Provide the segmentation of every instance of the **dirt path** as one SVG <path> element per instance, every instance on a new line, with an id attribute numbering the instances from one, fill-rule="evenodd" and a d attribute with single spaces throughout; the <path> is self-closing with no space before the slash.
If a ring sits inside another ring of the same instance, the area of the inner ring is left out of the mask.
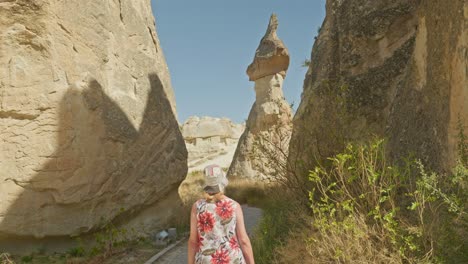
<path id="1" fill-rule="evenodd" d="M 187 242 L 185 242 L 170 251 L 153 264 L 182 264 L 187 263 Z M 250 237 L 253 233 L 254 228 L 257 224 L 261 216 L 261 209 L 244 205 L 242 207 L 244 215 L 245 223 L 247 231 Z"/>

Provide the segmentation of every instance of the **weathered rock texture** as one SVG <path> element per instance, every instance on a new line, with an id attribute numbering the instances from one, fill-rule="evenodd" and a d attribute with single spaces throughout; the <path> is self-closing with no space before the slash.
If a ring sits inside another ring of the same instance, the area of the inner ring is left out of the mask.
<path id="1" fill-rule="evenodd" d="M 285 78 L 287 70 L 289 66 L 289 54 L 287 49 L 283 42 L 278 38 L 277 33 L 278 21 L 276 15 L 273 14 L 270 19 L 269 25 L 265 34 L 260 43 L 259 47 L 257 48 L 253 62 L 247 67 L 247 72 L 250 81 L 255 81 L 258 79 L 271 75 L 278 74 L 282 75 L 283 79 Z"/>
<path id="2" fill-rule="evenodd" d="M 412 153 L 433 169 L 448 170 L 456 160 L 457 124 L 459 118 L 466 129 L 468 122 L 468 73 L 467 30 L 468 4 L 465 0 L 443 1 L 430 0 L 422 1 L 374 1 L 328 0 L 326 6 L 326 17 L 312 51 L 311 62 L 304 84 L 302 99 L 295 118 L 290 148 L 290 163 L 306 165 L 298 168 L 297 173 L 306 176 L 314 159 L 326 157 L 341 150 L 346 142 L 367 140 L 372 135 L 387 138 L 389 155 L 397 160 Z"/>
<path id="3" fill-rule="evenodd" d="M 189 172 L 194 171 L 203 170 L 205 166 L 212 164 L 217 164 L 224 168 L 228 168 L 230 165 L 239 139 L 245 128 L 245 124 L 236 124 L 226 118 L 202 117 L 193 116 L 185 121 L 181 128 L 188 152 L 188 162 Z"/>
<path id="4" fill-rule="evenodd" d="M 286 156 L 289 143 L 292 119 L 291 108 L 284 98 L 282 88 L 283 81 L 289 64 L 289 57 L 288 52 L 281 40 L 279 40 L 276 34 L 278 23 L 276 15 L 272 15 L 265 35 L 262 39 L 255 55 L 253 63 L 249 66 L 247 70 L 250 80 L 255 81 L 256 100 L 252 107 L 246 124 L 246 128 L 240 139 L 232 162 L 228 172 L 228 177 L 270 180 L 276 176 L 280 166 Z"/>
<path id="5" fill-rule="evenodd" d="M 171 212 L 148 210 L 149 206 L 156 206 L 170 193 L 175 191 L 187 172 L 187 151 L 176 120 L 174 98 L 167 66 L 157 37 L 149 0 L 75 1 L 16 0 L 12 1 L 0 1 L 0 208 L 0 241 L 23 237 L 36 238 L 75 235 L 96 229 L 103 219 L 107 221 L 119 214 L 126 219 L 136 219 L 139 213 L 146 228 L 159 225 Z M 131 225 L 138 226 L 134 220 Z"/>

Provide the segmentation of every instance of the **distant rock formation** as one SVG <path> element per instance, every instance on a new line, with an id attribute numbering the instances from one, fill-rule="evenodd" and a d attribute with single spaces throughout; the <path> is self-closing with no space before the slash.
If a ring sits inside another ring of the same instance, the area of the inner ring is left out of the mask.
<path id="1" fill-rule="evenodd" d="M 258 47 L 252 64 L 248 66 L 247 73 L 250 81 L 255 81 L 256 100 L 252 107 L 246 124 L 246 128 L 239 141 L 236 152 L 228 172 L 228 177 L 266 180 L 270 180 L 276 176 L 278 169 L 274 163 L 281 162 L 287 153 L 291 128 L 292 112 L 290 106 L 284 98 L 282 88 L 283 81 L 289 65 L 289 55 L 287 49 L 276 33 L 278 23 L 276 15 L 272 14 L 268 28 Z M 275 161 L 271 160 L 272 156 L 281 160 Z"/>
<path id="2" fill-rule="evenodd" d="M 68 1 L 18 0 L 14 1 L 0 1 L 0 221 L 0 248 L 7 250 L 15 245 L 7 241 L 71 236 L 97 230 L 104 222 L 119 216 L 129 225 L 140 231 L 147 231 L 159 226 L 170 217 L 171 211 L 156 210 L 166 201 L 174 201 L 177 196 L 176 189 L 187 173 L 187 152 L 176 118 L 174 98 L 167 66 L 159 42 L 149 1 L 144 0 L 124 1 L 94 1 L 90 0 Z"/>
<path id="3" fill-rule="evenodd" d="M 294 119 L 294 128 L 290 148 L 290 162 L 304 165 L 298 167 L 297 173 L 305 177 L 316 159 L 322 159 L 342 150 L 347 141 L 365 141 L 374 135 L 388 139 L 388 150 L 390 157 L 397 160 L 412 154 L 434 170 L 447 171 L 454 165 L 457 154 L 458 123 L 468 129 L 468 36 L 467 28 L 468 4 L 465 0 L 443 1 L 430 0 L 426 1 L 370 1 L 328 0 L 326 6 L 326 17 L 312 51 L 311 64 L 307 73 L 301 102 Z"/>
<path id="4" fill-rule="evenodd" d="M 194 171 L 203 170 L 204 167 L 213 163 L 217 164 L 224 168 L 228 168 L 231 162 L 239 139 L 245 128 L 245 124 L 236 124 L 226 118 L 202 117 L 193 116 L 186 120 L 181 127 L 182 134 L 185 140 L 188 153 L 188 162 L 189 172 Z"/>

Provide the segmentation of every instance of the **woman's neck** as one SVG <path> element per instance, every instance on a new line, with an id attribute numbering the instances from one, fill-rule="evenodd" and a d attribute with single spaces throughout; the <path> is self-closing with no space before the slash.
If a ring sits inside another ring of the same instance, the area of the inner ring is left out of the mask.
<path id="1" fill-rule="evenodd" d="M 223 200 L 228 197 L 223 193 L 218 193 L 214 194 L 206 193 L 205 199 L 208 201 L 212 201 L 216 202 L 217 201 Z"/>

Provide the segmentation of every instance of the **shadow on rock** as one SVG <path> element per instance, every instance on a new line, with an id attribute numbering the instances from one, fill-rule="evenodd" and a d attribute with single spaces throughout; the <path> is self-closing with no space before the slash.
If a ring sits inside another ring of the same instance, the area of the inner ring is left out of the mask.
<path id="1" fill-rule="evenodd" d="M 24 189 L 11 204 L 0 224 L 0 251 L 14 251 L 28 244 L 35 249 L 44 241 L 55 241 L 59 244 L 70 236 L 89 233 L 98 229 L 102 223 L 115 220 L 124 225 L 129 223 L 144 232 L 148 232 L 163 225 L 170 217 L 171 211 L 164 211 L 171 205 L 180 204 L 180 199 L 171 193 L 177 193 L 177 188 L 187 173 L 187 152 L 174 115 L 160 79 L 155 73 L 148 76 L 151 87 L 140 127 L 136 129 L 122 109 L 105 93 L 101 84 L 94 80 L 89 81 L 82 90 L 70 88 L 63 97 L 58 108 L 57 143 L 55 153 L 46 157 L 47 162 L 37 169 L 37 174 L 27 181 L 21 181 L 12 177 L 6 180 Z M 165 202 L 164 210 L 152 210 L 169 198 L 171 203 Z"/>

